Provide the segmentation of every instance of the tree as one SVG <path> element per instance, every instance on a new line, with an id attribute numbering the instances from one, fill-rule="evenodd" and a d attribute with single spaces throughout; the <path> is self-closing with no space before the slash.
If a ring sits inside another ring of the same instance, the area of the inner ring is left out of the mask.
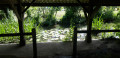
<path id="1" fill-rule="evenodd" d="M 66 27 L 67 25 L 69 28 L 70 24 L 70 21 L 73 20 L 72 22 L 76 24 L 78 24 L 80 21 L 80 13 L 79 15 L 80 12 L 79 11 L 83 9 L 79 6 L 74 7 L 70 6 L 71 7 L 65 7 L 66 11 L 66 12 L 61 21 L 61 25 Z"/>

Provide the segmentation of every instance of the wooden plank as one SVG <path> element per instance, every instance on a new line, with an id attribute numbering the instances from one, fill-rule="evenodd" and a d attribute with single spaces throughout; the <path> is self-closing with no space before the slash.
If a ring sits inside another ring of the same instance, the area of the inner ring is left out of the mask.
<path id="1" fill-rule="evenodd" d="M 81 31 L 77 31 L 77 33 L 87 33 L 87 30 L 79 30 Z"/>
<path id="2" fill-rule="evenodd" d="M 10 34 L 0 34 L 0 37 L 4 37 L 11 36 L 19 36 L 21 34 L 19 33 L 10 33 L 12 34 L 8 33 Z"/>
<path id="3" fill-rule="evenodd" d="M 0 34 L 0 37 L 4 37 L 13 36 L 20 36 L 20 33 L 9 33 L 7 34 Z M 32 35 L 32 33 L 23 33 L 23 35 Z"/>
<path id="4" fill-rule="evenodd" d="M 120 30 L 91 30 L 91 32 L 120 32 Z M 87 30 L 79 30 L 81 31 L 77 31 L 77 33 L 87 33 Z"/>
<path id="5" fill-rule="evenodd" d="M 10 1 L 8 0 L 0 0 L 0 4 L 10 4 Z M 13 4 L 14 2 L 16 5 L 17 1 L 18 0 L 11 0 Z"/>
<path id="6" fill-rule="evenodd" d="M 34 3 L 30 6 L 81 6 L 77 3 Z M 28 6 L 30 4 L 28 3 L 22 3 L 23 6 Z M 87 6 L 88 4 L 83 3 L 83 5 Z"/>
<path id="7" fill-rule="evenodd" d="M 34 27 L 32 30 L 32 32 L 33 44 L 33 58 L 37 58 L 37 48 L 36 35 L 36 31 Z"/>
<path id="8" fill-rule="evenodd" d="M 28 33 L 23 33 L 23 35 L 32 35 L 32 32 Z"/>
<path id="9" fill-rule="evenodd" d="M 92 32 L 120 32 L 120 30 L 92 30 Z"/>
<path id="10" fill-rule="evenodd" d="M 76 58 L 77 56 L 77 27 L 74 28 L 74 32 L 73 45 L 73 54 L 72 58 Z"/>

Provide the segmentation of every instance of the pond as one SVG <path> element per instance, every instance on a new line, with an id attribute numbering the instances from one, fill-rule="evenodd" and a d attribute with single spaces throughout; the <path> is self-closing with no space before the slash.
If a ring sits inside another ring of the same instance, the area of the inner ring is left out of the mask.
<path id="1" fill-rule="evenodd" d="M 41 30 L 38 34 L 37 32 L 36 38 L 37 36 L 37 42 L 55 42 L 58 41 L 56 42 L 63 41 L 65 39 L 70 32 L 70 30 L 69 32 L 70 28 L 53 28 L 51 29 L 45 29 Z M 77 38 L 80 42 L 80 40 L 84 40 L 86 35 L 85 33 L 80 33 L 82 34 L 78 33 L 77 36 Z M 87 26 L 83 26 L 85 27 L 79 27 L 78 30 L 87 30 Z M 32 38 L 29 40 L 32 41 Z"/>
<path id="2" fill-rule="evenodd" d="M 62 28 L 58 27 L 60 28 L 56 27 L 58 28 L 46 29 L 42 29 L 39 33 L 38 32 L 36 36 L 37 38 L 37 42 L 59 42 L 64 41 L 64 40 L 67 36 L 68 38 L 69 39 L 71 38 L 67 35 L 70 33 L 70 28 Z M 114 32 L 109 32 L 107 33 L 98 33 L 97 36 L 92 35 L 92 40 L 102 39 L 103 38 L 107 38 L 111 36 L 115 36 L 115 38 L 118 38 L 118 36 L 116 36 Z M 77 36 L 77 41 L 84 41 L 87 34 L 85 33 L 78 33 Z M 79 27 L 78 30 L 87 30 L 87 26 L 81 26 L 83 27 Z M 32 41 L 32 38 L 29 40 Z M 68 40 L 68 41 L 69 41 L 69 40 Z"/>

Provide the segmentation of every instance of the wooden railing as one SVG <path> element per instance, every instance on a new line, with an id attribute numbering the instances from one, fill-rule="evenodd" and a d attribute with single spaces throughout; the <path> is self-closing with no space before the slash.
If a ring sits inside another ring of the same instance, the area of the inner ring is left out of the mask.
<path id="1" fill-rule="evenodd" d="M 28 35 L 32 35 L 33 43 L 33 58 L 37 58 L 37 49 L 36 36 L 36 31 L 34 27 L 32 30 L 32 32 L 28 33 L 23 33 L 23 36 Z M 11 33 L 9 34 L 0 34 L 0 37 L 4 37 L 13 36 L 20 36 L 20 33 Z"/>
<path id="2" fill-rule="evenodd" d="M 88 33 L 88 31 L 86 30 L 82 30 L 78 31 L 77 28 L 77 27 L 74 28 L 74 32 L 73 45 L 73 58 L 77 58 L 77 33 Z M 92 30 L 89 32 L 120 32 L 120 30 Z M 91 35 L 90 33 L 89 35 Z M 86 39 L 86 41 L 87 41 L 87 40 Z"/>

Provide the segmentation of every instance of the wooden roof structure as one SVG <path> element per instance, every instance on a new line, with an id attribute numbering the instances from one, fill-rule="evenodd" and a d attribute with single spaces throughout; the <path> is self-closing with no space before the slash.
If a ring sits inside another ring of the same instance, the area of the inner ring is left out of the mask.
<path id="1" fill-rule="evenodd" d="M 80 32 L 76 31 L 77 29 L 78 28 L 74 28 L 74 32 L 73 47 L 73 58 L 76 58 L 77 52 L 77 33 L 87 33 L 87 37 L 86 42 L 91 43 L 91 32 L 120 32 L 120 30 L 91 30 L 92 26 L 91 28 L 92 24 L 92 20 L 96 12 L 99 10 L 100 6 L 120 6 L 120 0 L 0 0 L 0 9 L 4 8 L 5 7 L 11 7 L 16 15 L 18 19 L 19 27 L 19 33 L 5 34 L 0 34 L 0 36 L 4 37 L 5 36 L 15 36 L 17 35 L 18 36 L 19 34 L 20 38 L 20 46 L 24 46 L 25 45 L 25 41 L 24 36 L 25 34 L 30 35 L 32 34 L 32 33 L 24 33 L 23 24 L 23 16 L 25 11 L 31 6 L 82 6 L 85 11 L 84 10 L 85 16 L 87 19 L 88 20 L 87 25 L 87 29 L 86 31 L 82 31 Z M 35 48 L 34 49 L 34 58 L 37 58 L 37 51 L 36 40 L 34 39 L 32 40 L 34 41 L 33 44 Z M 33 29 L 34 33 L 33 34 L 33 37 L 36 38 L 36 34 L 35 29 Z M 88 16 L 87 14 L 88 12 Z M 26 6 L 28 7 L 25 7 Z M 93 7 L 94 6 L 96 7 Z"/>
<path id="2" fill-rule="evenodd" d="M 78 1 L 78 0 L 34 0 L 34 2 L 31 6 L 79 6 L 80 5 Z M 94 5 L 108 6 L 116 6 L 120 5 L 120 0 L 79 0 L 81 3 L 81 5 L 87 6 L 89 5 L 93 5 L 96 6 Z M 0 5 L 9 5 L 10 3 L 10 1 L 12 1 L 13 4 L 19 4 L 19 0 L 4 0 L 0 0 Z M 23 6 L 28 6 L 33 0 L 20 0 Z"/>
<path id="3" fill-rule="evenodd" d="M 16 15 L 18 19 L 19 26 L 20 38 L 20 43 L 21 45 L 25 45 L 24 33 L 23 35 L 24 31 L 23 26 L 23 20 L 24 12 L 31 6 L 82 6 L 85 11 L 84 10 L 85 16 L 86 17 L 88 21 L 87 32 L 88 30 L 87 36 L 88 34 L 88 38 L 91 38 L 91 32 L 92 20 L 96 12 L 99 10 L 100 6 L 119 6 L 120 4 L 120 0 L 0 0 L 0 9 L 4 8 L 9 7 L 12 9 L 13 9 L 13 10 Z M 91 39 L 87 39 L 87 41 L 91 42 Z M 87 14 L 88 12 L 88 16 Z"/>
<path id="4" fill-rule="evenodd" d="M 87 36 L 88 34 L 88 38 L 91 38 L 91 32 L 92 20 L 96 12 L 99 10 L 100 6 L 119 6 L 120 4 L 120 0 L 0 0 L 0 9 L 4 8 L 9 7 L 12 9 L 13 9 L 13 10 L 16 15 L 18 19 L 19 26 L 20 38 L 20 43 L 21 45 L 25 45 L 24 33 L 23 35 L 24 31 L 23 26 L 23 20 L 24 12 L 31 6 L 82 6 L 84 10 L 85 16 L 87 18 L 88 22 L 87 31 L 88 31 Z M 85 39 L 89 42 L 91 42 L 91 39 Z M 88 16 L 87 14 L 88 12 Z M 25 7 L 26 6 L 28 7 Z"/>

